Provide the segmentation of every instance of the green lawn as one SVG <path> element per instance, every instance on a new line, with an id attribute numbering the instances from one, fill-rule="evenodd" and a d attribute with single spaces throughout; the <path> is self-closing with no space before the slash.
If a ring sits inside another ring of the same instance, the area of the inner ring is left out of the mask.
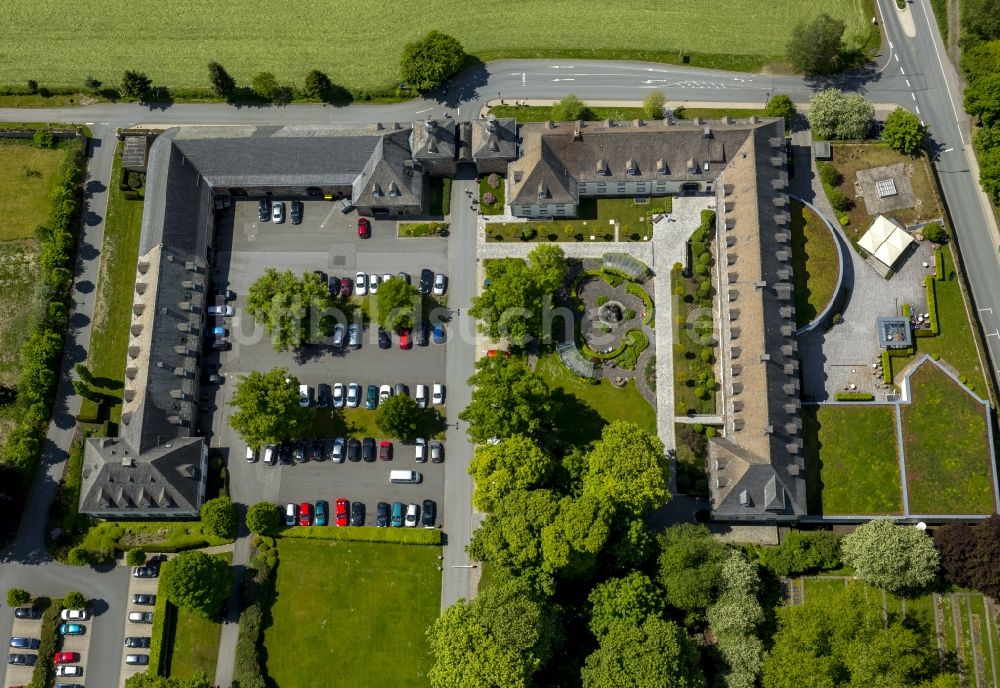
<path id="1" fill-rule="evenodd" d="M 200 521 L 132 521 L 128 522 L 106 521 L 98 524 L 89 530 L 79 545 L 93 552 L 112 552 L 116 550 L 125 550 L 139 546 L 151 552 L 161 551 L 170 552 L 203 547 L 221 545 L 232 541 L 216 537 L 205 530 Z"/>
<path id="2" fill-rule="evenodd" d="M 498 117 L 515 117 L 519 123 L 547 121 L 552 119 L 552 106 L 520 106 L 502 105 L 490 107 L 490 113 Z M 645 119 L 644 109 L 640 107 L 588 107 L 589 115 L 586 119 L 588 121 Z"/>
<path id="3" fill-rule="evenodd" d="M 806 469 L 808 512 L 812 515 L 856 515 L 897 514 L 903 512 L 896 440 L 894 410 L 886 406 L 848 406 L 824 405 L 818 407 L 805 405 L 802 409 L 804 449 Z"/>
<path id="4" fill-rule="evenodd" d="M 91 400 L 83 400 L 79 416 L 83 420 L 102 422 L 109 419 L 116 424 L 120 418 L 123 386 L 140 237 L 143 206 L 143 200 L 126 200 L 117 183 L 113 183 L 110 188 L 103 243 L 93 326 L 87 364 L 95 378 L 95 388 L 103 394 L 105 401 L 99 404 Z M 112 180 L 120 179 L 121 155 L 115 155 L 112 172 Z"/>
<path id="5" fill-rule="evenodd" d="M 675 115 L 680 119 L 692 119 L 696 118 L 716 120 L 726 116 L 736 119 L 746 119 L 753 115 L 762 116 L 766 113 L 761 109 L 721 108 L 691 108 L 683 107 L 674 111 Z"/>
<path id="6" fill-rule="evenodd" d="M 193 677 L 205 672 L 210 681 L 214 680 L 219 648 L 219 641 L 222 626 L 220 622 L 206 619 L 179 607 L 176 611 L 176 619 L 171 656 L 169 660 L 169 676 L 184 678 Z M 232 553 L 226 553 L 216 556 L 231 563 Z"/>
<path id="7" fill-rule="evenodd" d="M 808 577 L 803 579 L 804 598 L 806 604 L 809 604 L 810 600 L 825 597 L 831 594 L 837 594 L 842 593 L 846 586 L 845 580 L 841 578 Z"/>
<path id="8" fill-rule="evenodd" d="M 989 514 L 996 510 L 992 485 L 992 467 L 989 460 L 986 418 L 982 405 L 966 393 L 948 376 L 934 365 L 926 363 L 910 377 L 912 404 L 902 406 L 903 429 L 910 512 L 917 514 Z"/>
<path id="9" fill-rule="evenodd" d="M 0 383 L 11 386 L 16 383 L 20 368 L 19 350 L 32 328 L 34 316 L 32 306 L 38 273 L 38 241 L 32 240 L 0 241 L 0 293 L 4 294 L 0 302 Z"/>
<path id="10" fill-rule="evenodd" d="M 139 12 L 93 0 L 70 3 L 64 0 L 11 3 L 5 9 L 5 55 L 18 57 L 0 62 L 0 83 L 23 84 L 30 79 L 42 80 L 43 85 L 79 87 L 89 74 L 109 85 L 119 83 L 126 67 L 147 72 L 155 85 L 208 88 L 206 64 L 214 58 L 227 67 L 239 84 L 249 83 L 255 73 L 265 70 L 301 88 L 305 74 L 312 68 L 327 71 L 334 82 L 353 88 L 378 88 L 397 84 L 402 46 L 434 29 L 457 36 L 467 51 L 487 60 L 502 57 L 615 57 L 680 62 L 686 52 L 692 65 L 757 70 L 770 59 L 780 59 L 796 24 L 825 12 L 846 22 L 845 40 L 851 47 L 864 47 L 877 32 L 868 23 L 875 13 L 870 0 L 829 0 L 821 4 L 789 0 L 739 0 L 716 4 L 693 0 L 630 6 L 626 12 L 596 0 L 527 1 L 496 8 L 503 16 L 478 17 L 467 1 L 438 0 L 420 12 L 404 0 L 343 2 L 333 11 L 321 11 L 309 0 L 288 0 L 275 15 L 273 3 L 257 0 L 239 3 L 230 0 L 208 5 L 191 0 L 144 5 Z M 145 53 L 138 57 L 124 35 L 142 39 Z M 268 17 L 265 41 L 259 24 L 247 17 Z M 363 50 L 358 47 L 357 37 L 364 36 Z"/>
<path id="11" fill-rule="evenodd" d="M 424 632 L 439 615 L 441 574 L 438 570 L 438 547 L 423 546 L 279 539 L 275 600 L 270 610 L 273 623 L 265 621 L 264 642 L 269 676 L 279 688 L 325 688 L 333 684 L 347 686 L 425 686 L 432 661 Z"/>
<path id="12" fill-rule="evenodd" d="M 631 379 L 623 389 L 615 388 L 607 378 L 595 385 L 569 371 L 559 359 L 558 354 L 552 353 L 539 359 L 536 370 L 555 393 L 560 405 L 560 417 L 556 423 L 557 427 L 568 429 L 566 440 L 578 446 L 583 446 L 599 438 L 603 426 L 615 420 L 627 420 L 635 423 L 648 433 L 656 435 L 656 412 L 639 392 Z"/>
<path id="13" fill-rule="evenodd" d="M 568 241 L 588 241 L 592 235 L 596 241 L 615 241 L 615 226 L 609 223 L 613 220 L 619 224 L 618 240 L 649 240 L 652 236 L 652 214 L 659 212 L 670 212 L 672 205 L 672 197 L 651 197 L 649 204 L 637 205 L 632 198 L 580 198 L 577 218 L 562 220 L 543 220 L 534 222 L 486 223 L 487 239 L 502 237 L 504 241 L 520 240 L 524 230 L 534 228 L 537 233 L 535 240 Z"/>
<path id="14" fill-rule="evenodd" d="M 504 213 L 505 197 L 505 177 L 502 175 L 498 175 L 499 181 L 496 187 L 490 186 L 489 181 L 490 175 L 483 175 L 480 180 L 479 187 L 479 191 L 480 211 L 485 215 L 494 215 Z M 496 199 L 494 203 L 488 204 L 483 201 L 483 196 L 487 193 L 492 193 Z"/>
<path id="15" fill-rule="evenodd" d="M 0 186 L 5 191 L 0 197 L 0 242 L 20 239 L 33 238 L 36 226 L 45 223 L 49 208 L 49 196 L 55 184 L 59 167 L 65 157 L 65 151 L 58 149 L 40 149 L 24 143 L 19 143 L 0 141 Z"/>
<path id="16" fill-rule="evenodd" d="M 797 201 L 792 201 L 790 205 L 791 217 L 792 254 L 796 325 L 800 327 L 806 325 L 822 312 L 833 296 L 839 274 L 838 253 L 835 241 L 823 220 L 813 211 Z"/>
<path id="17" fill-rule="evenodd" d="M 384 438 L 384 434 L 376 425 L 377 410 L 366 410 L 363 406 L 358 408 L 346 408 L 337 410 L 330 408 L 317 408 L 308 437 L 322 438 L 343 437 L 365 437 Z M 425 420 L 418 436 L 443 439 L 445 427 L 443 415 L 445 407 L 431 407 L 426 410 Z M 362 387 L 363 395 L 366 389 Z"/>

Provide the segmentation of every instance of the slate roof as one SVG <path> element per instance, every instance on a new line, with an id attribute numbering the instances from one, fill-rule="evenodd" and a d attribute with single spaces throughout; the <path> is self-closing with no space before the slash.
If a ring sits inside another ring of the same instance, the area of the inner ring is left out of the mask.
<path id="1" fill-rule="evenodd" d="M 410 143 L 413 158 L 420 161 L 447 160 L 455 159 L 458 145 L 457 124 L 454 119 L 440 120 L 428 119 L 414 123 Z"/>
<path id="2" fill-rule="evenodd" d="M 490 116 L 486 118 L 475 119 L 471 122 L 472 130 L 471 148 L 474 161 L 491 159 L 512 160 L 518 155 L 518 128 L 515 118 L 497 118 Z"/>
<path id="3" fill-rule="evenodd" d="M 422 200 L 423 174 L 413 165 L 409 144 L 410 130 L 394 131 L 379 138 L 369 160 L 354 181 L 352 188 L 352 201 L 355 206 L 366 207 L 383 207 L 387 208 L 421 206 Z"/>

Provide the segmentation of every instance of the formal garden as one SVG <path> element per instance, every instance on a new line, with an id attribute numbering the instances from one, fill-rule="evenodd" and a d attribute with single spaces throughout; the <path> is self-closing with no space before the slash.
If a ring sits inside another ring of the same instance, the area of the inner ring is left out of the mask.
<path id="1" fill-rule="evenodd" d="M 652 237 L 653 215 L 672 212 L 672 196 L 649 198 L 647 202 L 637 203 L 634 198 L 579 198 L 577 217 L 569 219 L 543 219 L 518 222 L 490 222 L 485 225 L 486 241 L 548 241 L 552 242 L 619 241 L 649 241 Z M 482 206 L 483 213 L 488 215 L 487 206 Z"/>

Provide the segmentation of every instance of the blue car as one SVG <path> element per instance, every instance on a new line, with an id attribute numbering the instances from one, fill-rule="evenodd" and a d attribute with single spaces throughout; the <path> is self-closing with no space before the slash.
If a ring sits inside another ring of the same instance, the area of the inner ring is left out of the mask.
<path id="1" fill-rule="evenodd" d="M 404 511 L 404 505 L 400 502 L 393 502 L 391 514 L 391 527 L 403 527 Z"/>
<path id="2" fill-rule="evenodd" d="M 206 329 L 205 336 L 209 338 L 216 338 L 228 336 L 228 330 L 223 326 L 214 326 Z"/>
<path id="3" fill-rule="evenodd" d="M 377 386 L 373 384 L 367 386 L 367 389 L 365 405 L 366 409 L 373 410 L 377 408 L 379 391 Z"/>
<path id="4" fill-rule="evenodd" d="M 319 500 L 315 503 L 314 516 L 314 524 L 317 526 L 328 526 L 328 502 L 324 500 Z"/>
<path id="5" fill-rule="evenodd" d="M 440 344 L 444 343 L 445 339 L 445 333 L 442 325 L 439 323 L 434 325 L 433 330 L 433 340 L 435 344 Z"/>
<path id="6" fill-rule="evenodd" d="M 58 632 L 63 635 L 79 635 L 84 633 L 84 628 L 81 624 L 68 623 L 70 624 L 63 623 L 58 628 Z"/>

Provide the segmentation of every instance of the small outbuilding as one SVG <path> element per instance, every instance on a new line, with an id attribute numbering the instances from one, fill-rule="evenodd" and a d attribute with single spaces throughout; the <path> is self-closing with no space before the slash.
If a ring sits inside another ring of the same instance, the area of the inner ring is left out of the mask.
<path id="1" fill-rule="evenodd" d="M 899 222 L 893 219 L 882 215 L 878 215 L 862 238 L 858 242 L 858 246 L 885 266 L 891 269 L 901 256 L 914 241 Z"/>
<path id="2" fill-rule="evenodd" d="M 827 161 L 832 160 L 832 147 L 830 141 L 814 141 L 812 144 L 813 155 L 816 160 Z"/>

